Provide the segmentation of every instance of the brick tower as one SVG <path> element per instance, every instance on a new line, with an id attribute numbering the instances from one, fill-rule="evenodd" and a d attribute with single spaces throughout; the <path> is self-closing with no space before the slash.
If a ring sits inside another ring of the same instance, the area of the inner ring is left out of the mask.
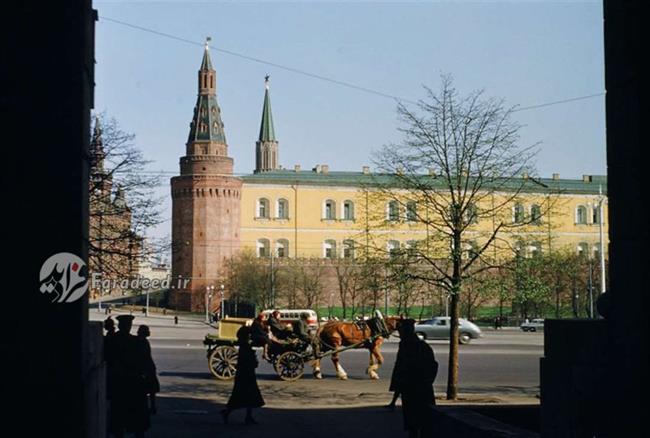
<path id="1" fill-rule="evenodd" d="M 240 204 L 242 181 L 233 176 L 233 159 L 227 156 L 227 146 L 221 114 L 216 97 L 216 73 L 212 66 L 209 51 L 208 38 L 198 76 L 198 94 L 186 147 L 186 155 L 180 158 L 180 176 L 171 178 L 172 210 L 172 278 L 171 305 L 180 310 L 204 311 L 207 301 L 207 287 L 215 286 L 209 306 L 212 310 L 219 306 L 219 290 L 226 261 L 239 249 Z"/>

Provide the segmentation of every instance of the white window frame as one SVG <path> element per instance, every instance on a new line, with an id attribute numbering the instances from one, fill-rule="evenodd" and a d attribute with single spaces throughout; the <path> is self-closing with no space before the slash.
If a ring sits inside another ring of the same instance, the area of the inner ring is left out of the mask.
<path id="1" fill-rule="evenodd" d="M 258 258 L 262 258 L 269 257 L 270 255 L 270 243 L 269 239 L 263 238 L 261 238 L 257 240 L 256 245 L 256 254 Z M 263 247 L 264 251 L 264 255 L 261 254 L 260 251 Z"/>
<path id="2" fill-rule="evenodd" d="M 342 202 L 341 215 L 341 219 L 343 220 L 354 221 L 355 219 L 355 205 L 353 201 L 349 200 L 346 200 Z M 349 205 L 349 215 L 346 216 L 346 206 Z"/>
<path id="3" fill-rule="evenodd" d="M 326 239 L 323 243 L 323 258 L 332 259 L 338 258 L 337 257 L 337 244 L 336 240 L 332 239 Z M 327 256 L 327 252 L 329 249 L 331 253 L 331 256 Z"/>
<path id="4" fill-rule="evenodd" d="M 289 203 L 287 199 L 283 198 L 279 198 L 276 202 L 276 218 L 279 219 L 288 219 L 289 217 Z M 280 208 L 281 204 L 284 204 L 285 214 L 282 216 L 280 213 Z"/>
<path id="5" fill-rule="evenodd" d="M 260 219 L 269 219 L 270 217 L 270 202 L 268 198 L 258 198 L 257 200 L 256 211 L 256 217 Z M 262 215 L 262 207 L 263 203 L 265 205 L 264 210 L 265 208 L 265 215 Z"/>
<path id="6" fill-rule="evenodd" d="M 323 206 L 322 217 L 325 220 L 336 220 L 336 203 L 333 199 L 328 199 L 323 202 Z M 330 206 L 330 213 L 328 216 L 328 203 Z"/>
<path id="7" fill-rule="evenodd" d="M 288 258 L 289 256 L 289 243 L 288 239 L 278 239 L 275 243 L 275 253 L 278 258 Z M 280 249 L 284 250 L 284 255 L 280 256 Z"/>

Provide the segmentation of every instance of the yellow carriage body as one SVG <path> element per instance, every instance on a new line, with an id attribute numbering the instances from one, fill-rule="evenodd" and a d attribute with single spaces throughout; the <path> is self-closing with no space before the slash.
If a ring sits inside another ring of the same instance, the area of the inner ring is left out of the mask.
<path id="1" fill-rule="evenodd" d="M 252 319 L 244 318 L 226 317 L 220 321 L 219 321 L 217 329 L 218 331 L 217 337 L 222 340 L 229 340 L 236 341 L 237 337 L 236 335 L 238 330 L 243 326 L 250 326 L 252 322 Z"/>

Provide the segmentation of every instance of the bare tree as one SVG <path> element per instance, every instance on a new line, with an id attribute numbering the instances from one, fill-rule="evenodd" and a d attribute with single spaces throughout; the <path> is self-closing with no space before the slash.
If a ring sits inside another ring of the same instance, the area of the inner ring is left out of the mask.
<path id="1" fill-rule="evenodd" d="M 146 170 L 150 162 L 135 145 L 135 136 L 120 129 L 116 120 L 103 114 L 96 115 L 89 155 L 90 172 L 89 191 L 89 258 L 90 270 L 111 278 L 130 278 L 137 270 L 139 260 L 150 255 L 147 251 L 159 252 L 164 241 L 152 241 L 146 247 L 142 245 L 142 237 L 148 229 L 161 223 L 160 198 L 154 197 L 154 190 L 160 183 L 160 176 Z"/>
<path id="2" fill-rule="evenodd" d="M 306 308 L 312 309 L 319 304 L 323 290 L 323 275 L 325 270 L 325 266 L 323 260 L 319 258 L 311 258 L 300 265 L 300 287 Z"/>
<path id="3" fill-rule="evenodd" d="M 259 259 L 252 249 L 245 249 L 240 252 L 229 260 L 226 267 L 227 288 L 230 292 L 230 299 L 252 303 L 261 308 L 268 308 L 271 303 L 270 273 L 268 263 L 265 263 L 266 259 Z"/>
<path id="4" fill-rule="evenodd" d="M 504 232 L 535 226 L 544 213 L 544 205 L 539 206 L 529 215 L 520 204 L 530 192 L 540 193 L 545 188 L 533 175 L 532 161 L 536 146 L 522 147 L 518 146 L 520 125 L 512 120 L 512 108 L 506 108 L 502 100 L 486 98 L 481 90 L 462 96 L 455 90 L 450 76 L 443 76 L 439 92 L 426 88 L 427 97 L 413 109 L 401 103 L 398 108 L 404 139 L 401 143 L 384 146 L 374 157 L 380 173 L 374 181 L 377 202 L 388 203 L 388 209 L 373 209 L 387 213 L 375 225 L 379 227 L 392 226 L 399 227 L 404 220 L 415 223 L 426 230 L 426 236 L 411 244 L 420 264 L 428 268 L 411 270 L 417 278 L 446 290 L 450 296 L 450 347 L 447 388 L 447 399 L 456 399 L 458 392 L 458 334 L 459 301 L 463 281 L 476 273 L 493 268 L 498 262 L 492 254 L 506 251 L 510 241 L 503 237 Z M 479 260 L 482 266 L 474 267 Z M 500 246 L 499 250 L 487 251 Z"/>

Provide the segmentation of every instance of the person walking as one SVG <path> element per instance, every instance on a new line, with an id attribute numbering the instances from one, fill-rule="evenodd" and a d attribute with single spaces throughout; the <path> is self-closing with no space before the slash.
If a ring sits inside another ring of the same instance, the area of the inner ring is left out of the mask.
<path id="1" fill-rule="evenodd" d="M 236 369 L 234 386 L 230 397 L 227 403 L 226 408 L 221 411 L 221 415 L 225 424 L 228 424 L 229 416 L 233 410 L 244 408 L 246 409 L 245 424 L 257 424 L 252 415 L 252 409 L 262 407 L 265 403 L 260 392 L 256 379 L 255 370 L 258 365 L 256 354 L 252 348 L 250 338 L 251 332 L 249 327 L 243 326 L 237 332 L 238 352 L 237 369 Z"/>
<path id="2" fill-rule="evenodd" d="M 143 375 L 144 391 L 149 399 L 149 410 L 151 414 L 157 414 L 156 401 L 156 395 L 160 390 L 160 384 L 157 375 L 156 366 L 151 353 L 151 347 L 147 338 L 150 336 L 150 328 L 146 325 L 140 325 L 137 334 L 140 345 L 141 360 L 143 365 Z"/>
<path id="3" fill-rule="evenodd" d="M 431 347 L 424 341 L 419 339 L 415 333 L 415 321 L 411 319 L 405 319 L 400 322 L 398 328 L 401 339 L 395 364 L 394 378 L 394 384 L 391 389 L 401 394 L 404 423 L 404 427 L 409 433 L 410 438 L 430 437 L 433 432 L 433 425 L 432 406 L 436 404 L 433 385 L 438 369 L 438 365 Z"/>

